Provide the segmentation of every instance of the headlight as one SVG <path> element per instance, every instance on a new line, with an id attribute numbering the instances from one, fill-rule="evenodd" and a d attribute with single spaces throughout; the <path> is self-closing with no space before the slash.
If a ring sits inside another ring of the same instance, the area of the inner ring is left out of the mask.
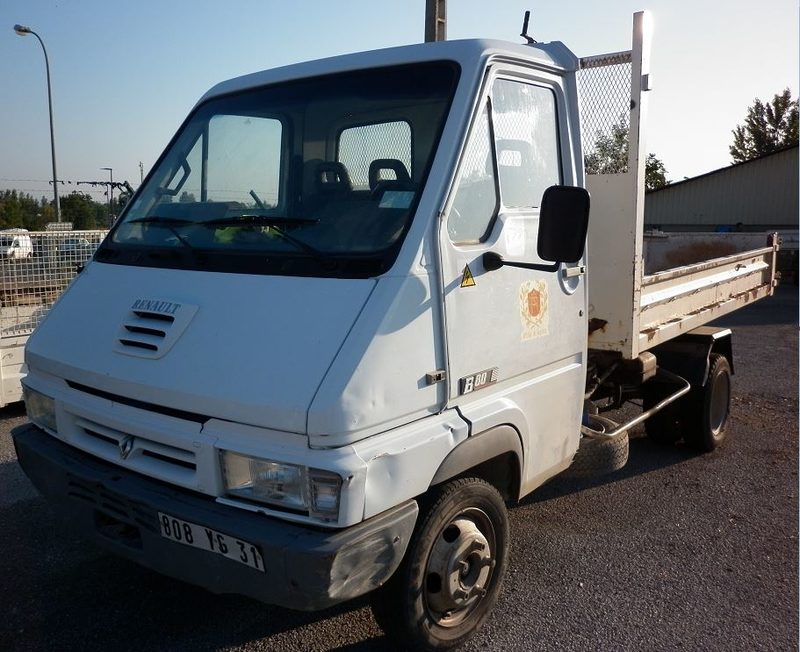
<path id="1" fill-rule="evenodd" d="M 337 473 L 269 460 L 248 457 L 228 451 L 221 451 L 221 460 L 225 490 L 229 495 L 272 505 L 295 511 L 306 512 L 311 516 L 328 520 L 335 519 L 338 515 L 342 479 Z"/>
<path id="2" fill-rule="evenodd" d="M 27 387 L 23 386 L 23 394 L 27 415 L 31 422 L 40 427 L 51 431 L 56 432 L 55 401 L 51 398 Z"/>

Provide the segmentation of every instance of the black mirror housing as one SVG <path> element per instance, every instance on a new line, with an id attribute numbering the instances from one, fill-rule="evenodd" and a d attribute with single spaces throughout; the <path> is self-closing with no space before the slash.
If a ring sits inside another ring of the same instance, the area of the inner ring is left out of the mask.
<path id="1" fill-rule="evenodd" d="M 537 249 L 538 256 L 545 261 L 572 263 L 578 262 L 583 255 L 587 235 L 590 206 L 590 196 L 587 190 L 579 187 L 563 186 L 551 186 L 545 190 L 540 210 Z"/>

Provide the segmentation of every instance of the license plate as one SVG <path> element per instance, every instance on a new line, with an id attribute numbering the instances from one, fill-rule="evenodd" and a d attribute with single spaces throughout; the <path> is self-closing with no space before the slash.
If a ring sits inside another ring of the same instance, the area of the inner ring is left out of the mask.
<path id="1" fill-rule="evenodd" d="M 262 555 L 258 548 L 253 544 L 233 537 L 204 526 L 182 520 L 170 515 L 158 512 L 162 537 L 168 540 L 215 553 L 265 573 Z"/>

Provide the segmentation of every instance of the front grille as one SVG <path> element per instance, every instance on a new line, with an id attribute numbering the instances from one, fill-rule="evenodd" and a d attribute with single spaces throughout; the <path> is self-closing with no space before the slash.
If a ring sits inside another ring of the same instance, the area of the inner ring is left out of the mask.
<path id="1" fill-rule="evenodd" d="M 162 443 L 143 436 L 127 433 L 80 417 L 75 419 L 76 431 L 76 442 L 82 448 L 102 458 L 138 471 L 185 485 L 194 483 L 197 467 L 196 456 L 193 450 Z"/>

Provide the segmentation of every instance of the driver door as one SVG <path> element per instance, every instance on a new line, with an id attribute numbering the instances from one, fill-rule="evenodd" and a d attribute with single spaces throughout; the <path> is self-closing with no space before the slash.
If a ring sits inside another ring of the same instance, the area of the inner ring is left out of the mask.
<path id="1" fill-rule="evenodd" d="M 566 277 L 563 264 L 555 273 L 505 267 L 487 272 L 482 263 L 482 254 L 492 251 L 509 260 L 542 263 L 536 252 L 539 209 L 544 189 L 555 184 L 576 185 L 561 82 L 558 77 L 522 69 L 490 70 L 486 90 L 477 107 L 445 213 L 439 237 L 447 336 L 449 399 L 473 425 L 472 435 L 504 423 L 514 424 L 520 432 L 525 458 L 523 489 L 526 493 L 569 462 L 578 445 L 585 377 L 586 342 L 585 279 L 578 274 Z"/>

